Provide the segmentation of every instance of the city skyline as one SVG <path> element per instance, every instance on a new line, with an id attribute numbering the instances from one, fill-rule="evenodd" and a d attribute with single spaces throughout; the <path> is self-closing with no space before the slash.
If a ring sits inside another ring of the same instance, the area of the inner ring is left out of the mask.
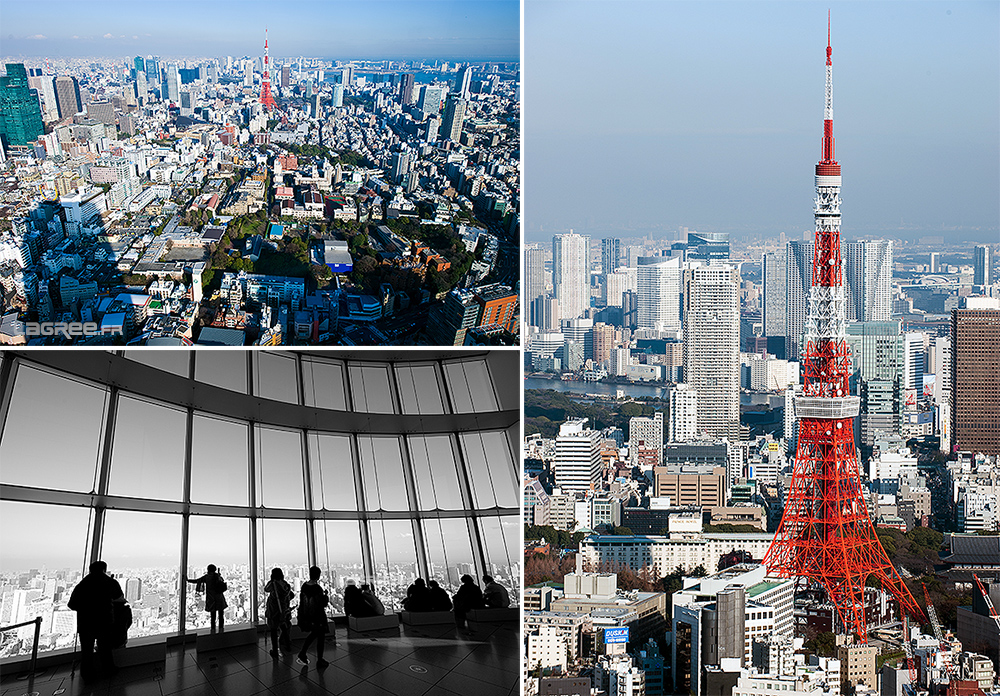
<path id="1" fill-rule="evenodd" d="M 88 3 L 55 2 L 41 15 L 35 6 L 6 3 L 3 8 L 4 52 L 8 57 L 41 57 L 68 58 L 160 55 L 164 57 L 235 55 L 261 55 L 266 28 L 273 58 L 306 56 L 327 58 L 378 59 L 482 60 L 519 61 L 519 3 L 502 0 L 468 3 L 438 1 L 358 3 L 302 0 L 281 4 L 279 13 L 273 3 L 224 1 L 171 3 L 159 2 L 126 3 L 108 0 Z M 191 11 L 198 13 L 199 21 L 192 21 Z"/>
<path id="2" fill-rule="evenodd" d="M 800 203 L 811 197 L 809 172 L 820 151 L 823 75 L 827 4 L 617 3 L 613 6 L 535 2 L 525 5 L 526 121 L 527 224 L 525 242 L 540 242 L 568 230 L 596 237 L 670 236 L 682 226 L 695 230 L 798 237 L 812 222 Z M 998 133 L 997 5 L 982 3 L 834 3 L 832 13 L 838 158 L 850 167 L 844 193 L 851 210 L 844 220 L 845 238 L 954 234 L 983 242 L 995 241 L 998 228 Z"/>

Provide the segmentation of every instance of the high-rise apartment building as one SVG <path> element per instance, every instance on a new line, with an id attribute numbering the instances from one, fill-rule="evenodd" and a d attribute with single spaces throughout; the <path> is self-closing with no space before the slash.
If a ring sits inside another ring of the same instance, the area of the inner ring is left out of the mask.
<path id="1" fill-rule="evenodd" d="M 448 97 L 446 104 L 445 111 L 442 123 L 441 134 L 442 138 L 451 140 L 456 143 L 459 142 L 465 117 L 466 105 L 466 100 L 453 96 Z"/>
<path id="2" fill-rule="evenodd" d="M 740 282 L 738 271 L 729 265 L 715 265 L 690 269 L 685 272 L 684 310 L 684 380 L 697 392 L 698 430 L 717 437 L 726 437 L 731 442 L 738 442 L 740 422 L 739 398 L 740 394 L 739 326 L 740 318 L 739 288 Z"/>
<path id="3" fill-rule="evenodd" d="M 604 238 L 602 241 L 602 273 L 606 274 L 613 273 L 618 267 L 621 261 L 621 240 L 618 238 Z"/>
<path id="4" fill-rule="evenodd" d="M 523 281 L 525 302 L 529 310 L 528 325 L 533 326 L 541 326 L 535 305 L 535 300 L 545 294 L 545 251 L 537 244 L 527 244 L 524 251 Z"/>
<path id="5" fill-rule="evenodd" d="M 419 107 L 422 112 L 435 115 L 440 113 L 441 109 L 441 103 L 447 92 L 445 87 L 438 85 L 428 85 L 422 88 L 419 101 Z"/>
<path id="6" fill-rule="evenodd" d="M 54 81 L 54 85 L 60 118 L 66 118 L 74 115 L 82 111 L 82 104 L 78 82 L 76 78 L 71 76 L 57 76 Z"/>
<path id="7" fill-rule="evenodd" d="M 786 309 L 786 267 L 787 253 L 784 249 L 780 251 L 764 254 L 762 260 L 763 286 L 762 309 L 762 319 L 764 335 L 768 337 L 785 337 Z"/>
<path id="8" fill-rule="evenodd" d="M 454 86 L 454 90 L 462 99 L 468 99 L 471 94 L 471 82 L 473 70 L 472 66 L 466 66 L 457 73 Z"/>
<path id="9" fill-rule="evenodd" d="M 623 267 L 618 268 L 612 273 L 605 274 L 604 279 L 604 306 L 622 307 L 623 294 L 629 291 L 637 293 L 637 268 Z"/>
<path id="10" fill-rule="evenodd" d="M 601 432 L 586 428 L 587 419 L 568 420 L 561 425 L 556 441 L 555 472 L 555 484 L 565 492 L 586 491 L 594 489 L 600 484 L 601 462 L 600 450 Z"/>
<path id="11" fill-rule="evenodd" d="M 1000 456 L 1000 302 L 992 298 L 968 298 L 966 309 L 952 309 L 951 328 L 951 393 L 952 397 L 951 430 L 952 442 L 958 449 Z"/>
<path id="12" fill-rule="evenodd" d="M 892 313 L 892 298 L 893 242 L 889 240 L 865 240 L 844 243 L 844 279 L 846 302 L 846 317 L 848 321 L 888 321 Z"/>
<path id="13" fill-rule="evenodd" d="M 7 63 L 6 68 L 6 76 L 0 79 L 0 134 L 5 148 L 11 146 L 25 146 L 44 134 L 40 104 L 37 91 L 29 88 L 27 75 L 24 65 L 20 63 Z"/>
<path id="14" fill-rule="evenodd" d="M 669 395 L 669 427 L 668 434 L 669 442 L 684 442 L 695 439 L 698 433 L 697 424 L 697 392 L 684 382 L 671 388 Z"/>
<path id="15" fill-rule="evenodd" d="M 575 318 L 582 315 L 590 305 L 590 289 L 589 238 L 571 232 L 567 234 L 555 235 L 552 243 L 554 296 L 559 302 L 560 318 Z"/>
<path id="16" fill-rule="evenodd" d="M 636 287 L 638 299 L 637 318 L 638 328 L 657 331 L 679 331 L 681 327 L 681 290 L 683 265 L 680 257 L 652 256 L 654 257 L 639 257 L 638 262 Z"/>
<path id="17" fill-rule="evenodd" d="M 916 390 L 918 395 L 922 393 L 923 385 L 923 377 L 925 370 L 925 335 L 920 332 L 908 332 L 903 335 L 904 362 L 903 367 L 903 388 Z"/>
<path id="18" fill-rule="evenodd" d="M 990 285 L 994 282 L 992 253 L 989 245 L 977 245 L 974 249 L 974 284 L 983 286 Z"/>
<path id="19" fill-rule="evenodd" d="M 663 413 L 658 411 L 651 417 L 634 417 L 629 420 L 629 453 L 630 461 L 633 465 L 652 466 L 659 466 L 662 462 L 664 428 Z"/>
<path id="20" fill-rule="evenodd" d="M 594 361 L 599 365 L 609 361 L 611 352 L 615 345 L 615 327 L 604 323 L 598 323 L 594 325 L 592 333 L 593 355 Z"/>

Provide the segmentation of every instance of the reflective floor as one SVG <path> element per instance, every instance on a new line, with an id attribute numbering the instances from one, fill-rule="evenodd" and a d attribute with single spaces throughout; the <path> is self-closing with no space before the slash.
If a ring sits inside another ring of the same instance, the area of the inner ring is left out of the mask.
<path id="1" fill-rule="evenodd" d="M 338 627 L 336 647 L 330 645 L 329 635 L 324 657 L 331 665 L 321 671 L 315 668 L 315 647 L 311 647 L 307 668 L 296 663 L 293 653 L 272 659 L 262 637 L 258 644 L 198 654 L 192 644 L 170 647 L 165 665 L 145 665 L 121 669 L 113 678 L 84 685 L 77 668 L 74 676 L 71 664 L 46 669 L 31 682 L 6 673 L 0 680 L 0 696 L 81 696 L 93 694 L 103 696 L 250 696 L 254 694 L 285 696 L 312 694 L 422 696 L 509 696 L 519 693 L 519 645 L 517 624 L 502 625 L 480 625 L 478 630 L 458 632 L 453 626 L 402 627 L 400 636 L 362 637 Z"/>

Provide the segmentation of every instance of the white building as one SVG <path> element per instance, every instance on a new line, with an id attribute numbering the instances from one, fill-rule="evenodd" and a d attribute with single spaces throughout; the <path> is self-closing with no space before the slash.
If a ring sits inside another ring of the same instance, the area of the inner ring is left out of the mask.
<path id="1" fill-rule="evenodd" d="M 739 440 L 740 424 L 740 357 L 739 344 L 740 330 L 739 275 L 736 269 L 726 264 L 689 269 L 685 274 L 684 369 L 685 381 L 697 391 L 698 409 L 698 431 L 735 442 Z"/>
<path id="2" fill-rule="evenodd" d="M 641 463 L 656 466 L 662 464 L 663 442 L 663 413 L 658 411 L 651 417 L 632 417 L 629 422 L 629 452 L 630 462 L 633 466 Z"/>
<path id="3" fill-rule="evenodd" d="M 862 240 L 845 243 L 843 249 L 843 255 L 846 317 L 848 321 L 889 321 L 892 313 L 892 298 L 893 242 L 889 240 Z"/>
<path id="4" fill-rule="evenodd" d="M 556 485 L 565 492 L 586 491 L 597 488 L 601 475 L 601 432 L 585 428 L 588 419 L 568 420 L 560 426 L 559 434 L 556 439 L 555 476 Z"/>
<path id="5" fill-rule="evenodd" d="M 553 239 L 553 282 L 555 298 L 559 301 L 560 319 L 567 318 L 571 319 L 581 316 L 590 305 L 590 285 L 589 238 L 570 232 L 569 234 L 555 235 Z"/>
<path id="6" fill-rule="evenodd" d="M 681 327 L 681 291 L 683 268 L 683 263 L 680 257 L 651 256 L 653 257 L 639 257 L 637 271 L 637 328 L 655 331 L 679 331 Z"/>
<path id="7" fill-rule="evenodd" d="M 707 569 L 716 568 L 721 555 L 737 550 L 745 550 L 754 558 L 763 558 L 773 538 L 773 534 L 761 533 L 739 533 L 735 534 L 717 533 L 682 534 L 621 536 L 593 535 L 581 540 L 580 553 L 587 568 L 599 568 L 604 563 L 625 565 L 638 572 L 645 565 L 660 576 L 673 572 L 678 568 L 690 573 L 700 566 Z"/>
<path id="8" fill-rule="evenodd" d="M 697 435 L 697 393 L 689 384 L 681 383 L 672 388 L 669 393 L 669 427 L 668 432 L 669 442 L 684 442 L 694 439 Z"/>

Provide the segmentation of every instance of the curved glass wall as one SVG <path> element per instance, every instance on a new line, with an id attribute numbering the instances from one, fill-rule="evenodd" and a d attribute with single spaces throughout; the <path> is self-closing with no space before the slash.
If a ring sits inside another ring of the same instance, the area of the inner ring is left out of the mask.
<path id="1" fill-rule="evenodd" d="M 76 615 L 65 606 L 71 591 L 94 559 L 106 560 L 133 606 L 133 637 L 195 630 L 209 625 L 203 597 L 183 577 L 199 577 L 210 563 L 218 565 L 228 585 L 227 624 L 262 622 L 265 584 L 275 566 L 297 587 L 312 564 L 322 567 L 335 612 L 343 611 L 343 591 L 348 583 L 372 583 L 389 611 L 398 611 L 407 588 L 416 577 L 434 578 L 453 593 L 462 574 L 492 574 L 517 597 L 520 575 L 518 476 L 514 444 L 520 440 L 517 352 L 268 352 L 239 350 L 147 351 L 4 351 L 0 367 L 0 524 L 5 530 L 0 579 L 5 625 L 42 616 L 42 651 L 73 647 Z M 0 636 L 0 658 L 30 652 L 33 626 Z"/>

